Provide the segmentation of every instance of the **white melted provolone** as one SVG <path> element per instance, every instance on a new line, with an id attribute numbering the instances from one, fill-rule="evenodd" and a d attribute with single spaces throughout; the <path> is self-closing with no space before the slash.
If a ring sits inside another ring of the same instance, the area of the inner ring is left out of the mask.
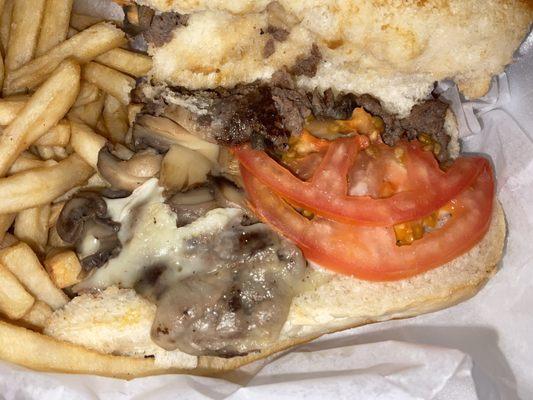
<path id="1" fill-rule="evenodd" d="M 122 224 L 118 235 L 122 248 L 118 256 L 109 260 L 105 265 L 97 270 L 74 289 L 78 291 L 93 288 L 104 289 L 113 285 L 121 287 L 133 287 L 141 278 L 146 269 L 155 265 L 165 265 L 165 280 L 178 281 L 194 273 L 209 271 L 217 266 L 209 264 L 208 259 L 193 257 L 186 250 L 192 240 L 221 232 L 235 221 L 242 214 L 238 208 L 219 208 L 212 210 L 189 225 L 178 228 L 176 224 L 176 215 L 164 201 L 161 189 L 156 178 L 149 180 L 133 192 L 131 196 L 121 199 L 106 199 L 109 218 Z"/>

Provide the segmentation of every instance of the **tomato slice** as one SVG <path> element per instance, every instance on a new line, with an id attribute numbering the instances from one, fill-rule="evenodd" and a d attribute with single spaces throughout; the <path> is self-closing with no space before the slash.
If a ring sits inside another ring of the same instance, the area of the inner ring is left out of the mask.
<path id="1" fill-rule="evenodd" d="M 405 167 L 407 177 L 402 184 L 392 188 L 392 193 L 386 193 L 388 197 L 375 198 L 368 195 L 355 196 L 349 195 L 348 176 L 360 150 L 369 144 L 365 136 L 357 136 L 350 138 L 338 139 L 330 144 L 320 164 L 309 181 L 302 180 L 271 158 L 263 151 L 253 150 L 248 144 L 234 149 L 236 156 L 242 165 L 254 176 L 284 198 L 319 215 L 342 222 L 378 226 L 387 226 L 420 218 L 443 206 L 470 185 L 489 163 L 482 157 L 462 157 L 456 160 L 446 172 L 442 171 L 431 153 L 422 150 L 416 142 L 402 143 L 398 148 L 404 152 L 402 163 Z M 349 184 L 357 186 L 357 181 Z M 371 179 L 379 179 L 378 175 Z"/>
<path id="2" fill-rule="evenodd" d="M 451 217 L 441 228 L 426 233 L 423 238 L 405 246 L 397 246 L 393 228 L 352 225 L 330 220 L 317 216 L 310 220 L 301 215 L 285 201 L 257 179 L 246 168 L 241 168 L 246 191 L 248 195 L 250 204 L 258 216 L 284 236 L 294 241 L 302 250 L 306 258 L 334 271 L 355 276 L 362 279 L 379 281 L 403 279 L 444 264 L 466 252 L 480 241 L 490 226 L 494 194 L 494 182 L 490 165 L 486 164 L 472 185 L 453 199 L 453 209 Z"/>

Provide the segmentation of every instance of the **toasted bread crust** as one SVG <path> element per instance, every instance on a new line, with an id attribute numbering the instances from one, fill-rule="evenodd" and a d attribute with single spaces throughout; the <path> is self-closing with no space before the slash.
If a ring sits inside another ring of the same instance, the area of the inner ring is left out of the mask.
<path id="1" fill-rule="evenodd" d="M 386 292 L 392 286 L 396 286 L 396 294 L 406 294 L 398 297 L 397 302 L 365 304 L 365 316 L 360 310 L 354 309 L 352 304 L 344 302 L 346 309 L 353 314 L 308 326 L 304 329 L 298 328 L 298 307 L 314 307 L 307 310 L 311 315 L 315 310 L 314 299 L 298 299 L 291 312 L 289 325 L 282 333 L 281 340 L 268 349 L 242 357 L 227 359 L 212 357 L 199 357 L 197 369 L 161 368 L 150 358 L 136 358 L 103 354 L 70 343 L 62 342 L 50 337 L 0 321 L 0 359 L 38 370 L 58 372 L 83 373 L 130 379 L 143 376 L 170 373 L 184 373 L 200 375 L 215 375 L 241 366 L 314 339 L 322 335 L 352 328 L 371 323 L 394 319 L 407 318 L 452 306 L 475 295 L 495 272 L 503 250 L 506 229 L 504 215 L 499 203 L 495 208 L 490 229 L 484 238 L 477 246 L 461 257 L 441 267 L 407 280 L 383 283 L 372 282 Z M 370 294 L 367 284 L 352 278 L 335 275 L 329 282 L 323 285 L 321 290 L 332 291 L 342 281 L 351 279 L 353 288 L 360 284 Z M 340 311 L 335 305 L 331 304 L 331 309 L 335 315 Z M 374 307 L 374 312 L 367 312 Z M 357 293 L 360 299 L 361 293 Z"/>
<path id="2" fill-rule="evenodd" d="M 137 2 L 164 11 L 172 10 L 189 15 L 188 25 L 175 29 L 172 40 L 162 46 L 149 48 L 154 62 L 152 74 L 155 79 L 166 84 L 197 89 L 233 86 L 237 84 L 269 79 L 276 70 L 293 67 L 301 59 L 309 56 L 315 45 L 321 56 L 316 73 L 298 77 L 298 84 L 307 89 L 322 89 L 333 88 L 358 94 L 368 93 L 379 99 L 389 111 L 406 116 L 412 106 L 430 95 L 435 81 L 452 78 L 468 98 L 481 97 L 489 89 L 492 76 L 501 72 L 512 60 L 513 54 L 528 31 L 533 18 L 533 11 L 529 2 L 506 0 L 367 0 L 363 1 L 345 0 L 261 0 L 257 1 L 243 0 L 138 0 Z M 271 23 L 280 25 L 288 34 L 284 40 L 276 41 L 267 32 Z M 271 47 L 267 58 L 263 55 L 267 44 Z"/>

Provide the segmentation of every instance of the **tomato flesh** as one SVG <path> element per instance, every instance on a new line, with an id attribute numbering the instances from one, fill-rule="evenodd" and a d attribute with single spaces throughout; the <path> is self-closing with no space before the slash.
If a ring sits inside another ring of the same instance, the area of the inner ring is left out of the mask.
<path id="1" fill-rule="evenodd" d="M 449 220 L 439 229 L 426 233 L 423 238 L 405 246 L 397 246 L 393 228 L 347 224 L 318 216 L 310 220 L 304 217 L 245 168 L 241 168 L 242 175 L 251 206 L 258 216 L 284 236 L 294 241 L 302 250 L 306 258 L 334 271 L 355 276 L 362 279 L 379 281 L 403 279 L 415 275 L 444 264 L 465 253 L 480 241 L 490 226 L 494 194 L 494 180 L 489 163 L 484 163 L 481 173 L 477 175 L 472 184 L 453 199 L 453 211 Z"/>
<path id="2" fill-rule="evenodd" d="M 284 198 L 319 215 L 341 222 L 360 225 L 387 226 L 420 218 L 443 206 L 472 184 L 479 174 L 488 167 L 488 161 L 480 157 L 462 157 L 456 160 L 446 172 L 442 171 L 431 153 L 424 151 L 415 142 L 403 143 L 397 148 L 404 152 L 403 161 L 407 179 L 403 179 L 401 185 L 385 186 L 384 197 L 375 198 L 369 195 L 354 196 L 349 194 L 349 175 L 359 152 L 369 144 L 363 135 L 350 138 L 338 139 L 330 144 L 321 162 L 310 179 L 306 181 L 297 177 L 262 151 L 253 150 L 248 144 L 234 149 L 235 154 L 243 167 L 252 175 Z"/>

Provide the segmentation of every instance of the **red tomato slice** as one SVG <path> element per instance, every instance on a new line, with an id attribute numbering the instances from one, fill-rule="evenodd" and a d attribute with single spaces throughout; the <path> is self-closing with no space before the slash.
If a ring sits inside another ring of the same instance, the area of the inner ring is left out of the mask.
<path id="1" fill-rule="evenodd" d="M 407 177 L 387 198 L 374 198 L 368 195 L 358 196 L 348 195 L 348 176 L 360 149 L 367 144 L 363 135 L 351 138 L 339 139 L 331 143 L 319 166 L 310 180 L 306 181 L 301 180 L 284 167 L 268 156 L 265 152 L 251 149 L 248 144 L 235 149 L 235 155 L 246 169 L 258 179 L 284 198 L 319 215 L 342 222 L 378 226 L 387 226 L 420 218 L 443 206 L 469 186 L 489 163 L 482 157 L 461 157 L 445 172 L 441 170 L 431 153 L 424 151 L 414 142 L 400 144 L 398 148 L 404 151 L 403 162 Z M 351 187 L 357 186 L 357 182 L 350 182 Z M 381 176 L 374 176 L 369 179 L 379 179 Z"/>
<path id="2" fill-rule="evenodd" d="M 247 169 L 242 168 L 242 174 L 251 206 L 259 217 L 286 237 L 294 241 L 302 250 L 306 258 L 334 271 L 355 276 L 362 279 L 379 281 L 403 279 L 444 264 L 466 252 L 480 241 L 490 226 L 494 193 L 494 184 L 491 167 L 487 164 L 472 186 L 466 189 L 453 200 L 454 207 L 450 218 L 441 228 L 427 233 L 423 237 L 409 245 L 401 246 L 396 245 L 396 238 L 392 227 L 378 227 L 351 225 L 318 217 L 309 220 L 300 214 L 256 178 Z"/>

